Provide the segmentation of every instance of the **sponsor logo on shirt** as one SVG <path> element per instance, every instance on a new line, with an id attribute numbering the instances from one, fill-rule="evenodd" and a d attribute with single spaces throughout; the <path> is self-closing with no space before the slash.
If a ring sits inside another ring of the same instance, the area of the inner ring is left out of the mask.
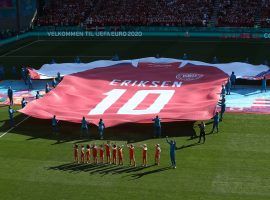
<path id="1" fill-rule="evenodd" d="M 190 81 L 197 80 L 203 77 L 204 76 L 203 74 L 191 73 L 180 73 L 176 75 L 176 77 L 178 80 L 185 81 Z"/>

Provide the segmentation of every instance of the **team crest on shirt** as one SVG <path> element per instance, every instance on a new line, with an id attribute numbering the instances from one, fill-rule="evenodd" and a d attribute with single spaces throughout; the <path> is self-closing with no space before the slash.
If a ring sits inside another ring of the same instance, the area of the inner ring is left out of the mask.
<path id="1" fill-rule="evenodd" d="M 197 80 L 203 77 L 204 76 L 203 74 L 193 73 L 180 73 L 176 75 L 176 79 L 183 81 L 190 81 Z"/>

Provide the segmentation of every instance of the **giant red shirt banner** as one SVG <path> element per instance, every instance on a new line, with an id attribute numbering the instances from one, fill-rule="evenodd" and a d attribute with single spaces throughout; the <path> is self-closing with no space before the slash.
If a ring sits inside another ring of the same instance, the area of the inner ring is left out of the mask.
<path id="1" fill-rule="evenodd" d="M 60 84 L 54 89 L 40 99 L 30 102 L 21 112 L 36 118 L 49 119 L 56 115 L 57 120 L 63 120 L 73 122 L 80 123 L 83 116 L 92 123 L 97 125 L 100 118 L 103 119 L 107 127 L 125 123 L 152 123 L 152 118 L 159 115 L 163 122 L 208 120 L 213 117 L 220 94 L 221 86 L 229 76 L 219 69 L 214 67 L 199 66 L 188 64 L 183 67 L 179 67 L 179 63 L 140 63 L 135 67 L 129 63 L 122 63 L 112 66 L 92 69 L 70 75 L 65 76 Z"/>

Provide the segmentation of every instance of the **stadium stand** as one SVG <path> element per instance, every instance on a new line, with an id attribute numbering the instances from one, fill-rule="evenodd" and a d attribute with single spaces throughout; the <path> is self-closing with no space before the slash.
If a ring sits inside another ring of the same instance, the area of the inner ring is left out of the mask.
<path id="1" fill-rule="evenodd" d="M 255 24 L 255 18 L 259 8 L 260 2 L 259 4 L 257 0 L 234 0 L 236 1 L 230 0 L 220 0 L 220 1 L 217 26 L 222 26 L 222 27 L 226 26 L 231 27 L 253 27 Z"/>
<path id="2" fill-rule="evenodd" d="M 266 28 L 270 28 L 270 0 L 263 0 L 262 2 L 261 17 L 261 27 Z"/>
<path id="3" fill-rule="evenodd" d="M 40 26 L 54 25 L 58 26 L 79 25 L 88 27 L 95 26 L 110 26 L 133 25 L 150 25 L 173 26 L 207 26 L 211 15 L 213 11 L 213 0 L 204 0 L 200 1 L 196 0 L 151 0 L 147 1 L 143 0 L 126 0 L 122 1 L 118 0 L 114 1 L 110 0 L 102 0 L 98 1 L 94 0 L 66 0 L 62 1 L 58 0 L 52 2 L 44 7 L 43 11 L 39 15 L 36 24 Z"/>
<path id="4" fill-rule="evenodd" d="M 270 0 L 185 0 L 100 0 L 48 0 L 46 4 L 39 10 L 35 20 L 35 25 L 39 27 L 46 27 L 50 26 L 59 27 L 77 27 L 91 29 L 106 27 L 111 26 L 117 28 L 123 26 L 141 26 L 164 27 L 253 27 L 260 26 L 263 28 L 270 28 Z M 11 34 L 1 33 L 1 39 Z"/>
<path id="5" fill-rule="evenodd" d="M 37 19 L 36 24 L 39 26 L 47 26 L 51 25 L 56 26 L 75 26 L 79 25 L 85 20 L 86 16 L 91 9 L 94 2 L 95 1 L 89 0 L 67 0 L 59 1 L 61 0 L 57 0 L 55 1 L 51 1 L 49 4 L 45 5 L 41 12 L 40 11 L 39 16 Z"/>

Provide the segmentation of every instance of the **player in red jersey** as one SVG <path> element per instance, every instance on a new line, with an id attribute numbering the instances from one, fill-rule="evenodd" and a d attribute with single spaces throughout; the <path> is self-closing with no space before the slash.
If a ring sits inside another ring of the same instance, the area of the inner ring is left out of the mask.
<path id="1" fill-rule="evenodd" d="M 115 143 L 112 147 L 112 155 L 113 153 L 112 160 L 112 164 L 116 164 L 117 150 L 117 146 Z"/>
<path id="2" fill-rule="evenodd" d="M 156 144 L 155 147 L 156 147 L 155 154 L 155 165 L 158 165 L 159 167 L 160 163 L 160 157 L 161 149 L 159 144 Z"/>
<path id="3" fill-rule="evenodd" d="M 95 143 L 92 148 L 93 150 L 93 159 L 95 164 L 98 164 L 97 154 L 98 148 Z"/>
<path id="4" fill-rule="evenodd" d="M 103 164 L 104 156 L 104 150 L 103 145 L 100 145 L 99 151 L 100 159 L 100 163 Z"/>
<path id="5" fill-rule="evenodd" d="M 107 143 L 103 146 L 105 146 L 106 154 L 106 162 L 107 164 L 111 164 L 111 148 L 110 150 L 111 146 L 109 141 L 107 141 Z"/>
<path id="6" fill-rule="evenodd" d="M 147 145 L 145 144 L 141 146 L 142 148 L 142 155 L 143 161 L 142 162 L 142 166 L 146 167 L 147 165 Z"/>
<path id="7" fill-rule="evenodd" d="M 90 146 L 88 143 L 86 151 L 86 163 L 90 163 Z"/>
<path id="8" fill-rule="evenodd" d="M 128 149 L 129 147 L 129 152 L 130 166 L 132 166 L 132 164 L 135 168 L 136 167 L 135 154 L 135 148 L 133 144 L 127 145 Z"/>
<path id="9" fill-rule="evenodd" d="M 85 150 L 84 145 L 81 145 L 81 157 L 80 162 L 83 163 L 85 162 Z"/>
<path id="10" fill-rule="evenodd" d="M 78 156 L 78 150 L 79 152 L 78 147 L 78 146 L 76 143 L 74 146 L 74 161 L 75 163 L 79 163 Z"/>
<path id="11" fill-rule="evenodd" d="M 118 165 L 123 165 L 123 144 L 122 146 L 118 146 Z"/>

